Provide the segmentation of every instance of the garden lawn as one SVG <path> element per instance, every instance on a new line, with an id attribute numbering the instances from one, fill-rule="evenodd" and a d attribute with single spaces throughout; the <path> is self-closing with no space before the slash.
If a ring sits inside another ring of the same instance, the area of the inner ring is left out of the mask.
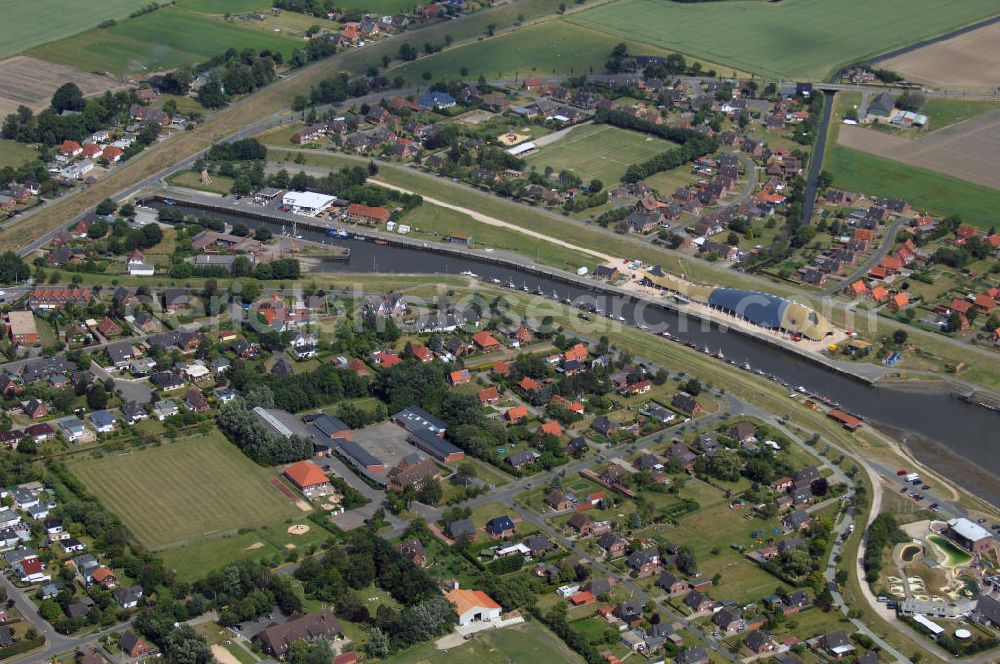
<path id="1" fill-rule="evenodd" d="M 949 176 L 838 145 L 831 145 L 824 162 L 824 169 L 832 174 L 834 187 L 882 197 L 906 199 L 916 210 L 942 216 L 957 215 L 967 222 L 987 230 L 995 222 L 996 211 L 1000 205 L 1000 191 L 971 183 Z"/>
<path id="2" fill-rule="evenodd" d="M 822 80 L 838 67 L 964 26 L 997 13 L 996 0 L 967 0 L 961 3 L 942 3 L 937 0 L 837 0 L 791 0 L 780 3 L 767 3 L 747 0 L 695 3 L 664 2 L 660 0 L 620 0 L 569 16 L 568 21 L 613 35 L 672 49 L 724 65 L 787 80 Z"/>
<path id="3" fill-rule="evenodd" d="M 9 167 L 16 168 L 38 157 L 38 153 L 36 149 L 30 145 L 11 140 L 4 139 L 0 139 L 0 168 Z"/>
<path id="4" fill-rule="evenodd" d="M 293 50 L 301 45 L 300 41 L 277 34 L 248 29 L 215 17 L 171 7 L 167 7 L 137 18 L 121 21 L 111 28 L 92 30 L 32 49 L 29 54 L 42 59 L 91 71 L 106 71 L 119 75 L 135 72 L 149 72 L 202 62 L 230 48 L 240 50 L 247 47 L 282 52 L 287 62 Z"/>
<path id="5" fill-rule="evenodd" d="M 665 140 L 607 125 L 586 125 L 574 129 L 558 141 L 540 148 L 537 152 L 526 158 L 527 163 L 542 172 L 547 165 L 558 173 L 566 169 L 576 174 L 587 184 L 593 179 L 601 180 L 605 186 L 612 186 L 620 180 L 629 165 L 643 161 L 677 147 Z"/>
<path id="6" fill-rule="evenodd" d="M 433 642 L 425 643 L 397 654 L 385 660 L 387 664 L 464 664 L 470 662 L 481 664 L 533 664 L 537 662 L 558 662 L 568 664 L 583 663 L 582 658 L 571 650 L 543 625 L 533 621 L 496 630 L 490 630 L 477 633 L 474 638 L 457 647 L 444 651 L 437 650 Z"/>
<path id="7" fill-rule="evenodd" d="M 206 435 L 192 437 L 131 453 L 108 455 L 98 459 L 88 459 L 72 464 L 71 470 L 107 509 L 116 514 L 144 545 L 152 549 L 203 539 L 244 528 L 276 524 L 304 514 L 270 482 L 278 476 L 273 470 L 257 466 L 216 430 Z"/>
<path id="8" fill-rule="evenodd" d="M 434 81 L 462 78 L 462 67 L 468 70 L 467 78 L 476 78 L 481 74 L 490 79 L 495 78 L 597 73 L 603 72 L 605 63 L 612 49 L 623 41 L 632 51 L 653 55 L 667 55 L 666 49 L 647 46 L 625 38 L 606 34 L 561 20 L 552 20 L 478 42 L 443 51 L 430 57 L 401 65 L 389 71 L 388 76 L 402 75 L 408 82 L 421 83 L 423 73 L 429 71 Z"/>

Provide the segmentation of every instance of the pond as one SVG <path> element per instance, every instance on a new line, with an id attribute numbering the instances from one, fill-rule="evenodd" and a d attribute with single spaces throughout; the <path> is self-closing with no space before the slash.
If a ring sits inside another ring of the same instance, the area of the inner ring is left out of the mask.
<path id="1" fill-rule="evenodd" d="M 954 568 L 966 565 L 972 560 L 972 556 L 968 553 L 960 549 L 949 541 L 942 537 L 937 535 L 932 535 L 927 537 L 928 541 L 934 544 L 939 551 L 944 554 L 946 560 L 942 563 L 942 567 L 950 568 Z"/>

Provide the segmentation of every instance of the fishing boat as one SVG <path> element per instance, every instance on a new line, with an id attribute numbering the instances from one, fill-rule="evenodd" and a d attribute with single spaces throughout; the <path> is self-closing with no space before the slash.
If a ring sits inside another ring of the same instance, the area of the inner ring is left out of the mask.
<path id="1" fill-rule="evenodd" d="M 352 236 L 352 239 L 359 241 L 366 241 L 368 238 L 364 236 L 356 234 Z"/>
<path id="2" fill-rule="evenodd" d="M 374 243 L 377 245 L 384 246 L 388 245 L 388 241 L 384 239 L 379 238 L 374 240 Z"/>
<path id="3" fill-rule="evenodd" d="M 350 238 L 350 234 L 346 231 L 338 228 L 339 229 L 328 229 L 325 234 L 330 237 L 343 239 Z"/>
<path id="4" fill-rule="evenodd" d="M 173 206 L 176 203 L 172 200 L 174 199 L 166 198 L 162 200 L 165 205 Z"/>
<path id="5" fill-rule="evenodd" d="M 479 276 L 470 270 L 465 270 L 460 273 L 461 275 L 476 278 Z"/>

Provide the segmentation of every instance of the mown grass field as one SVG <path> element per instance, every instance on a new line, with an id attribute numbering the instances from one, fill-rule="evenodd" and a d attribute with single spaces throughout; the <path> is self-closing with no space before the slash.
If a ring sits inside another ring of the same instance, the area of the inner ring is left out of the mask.
<path id="1" fill-rule="evenodd" d="M 617 36 L 669 48 L 733 68 L 785 78 L 817 80 L 826 76 L 840 66 L 966 25 L 997 13 L 998 7 L 994 0 L 966 0 L 960 3 L 942 3 L 937 0 L 837 0 L 788 0 L 778 3 L 737 0 L 728 2 L 678 3 L 659 0 L 622 0 L 573 15 L 568 21 Z"/>
<path id="2" fill-rule="evenodd" d="M 985 113 L 1000 110 L 1000 101 L 988 100 L 971 100 L 936 98 L 929 98 L 921 112 L 930 117 L 929 130 L 934 131 L 961 122 L 971 119 Z"/>
<path id="3" fill-rule="evenodd" d="M 0 168 L 9 166 L 16 168 L 30 161 L 38 156 L 37 150 L 33 147 L 29 145 L 11 140 L 4 139 L 0 139 Z"/>
<path id="4" fill-rule="evenodd" d="M 190 170 L 183 170 L 170 175 L 165 180 L 169 184 L 212 193 L 227 194 L 231 191 L 233 183 L 232 178 L 216 174 L 211 176 L 211 182 L 207 183 L 202 183 L 200 174 Z"/>
<path id="5" fill-rule="evenodd" d="M 305 515 L 289 499 L 269 483 L 277 476 L 275 471 L 257 466 L 216 430 L 207 435 L 192 437 L 131 453 L 86 460 L 73 464 L 71 470 L 98 499 L 103 505 L 117 515 L 146 547 L 155 548 L 247 527 L 258 527 Z"/>
<path id="6" fill-rule="evenodd" d="M 552 20 L 478 42 L 443 51 L 432 56 L 399 66 L 391 71 L 391 75 L 397 74 L 414 83 L 423 82 L 422 76 L 425 71 L 431 72 L 433 81 L 459 79 L 463 67 L 468 70 L 467 78 L 476 78 L 481 74 L 488 78 L 522 77 L 538 75 L 602 73 L 607 59 L 615 45 L 624 41 L 633 52 L 655 55 L 666 55 L 666 49 L 643 45 L 625 38 L 606 34 L 561 20 Z"/>
<path id="7" fill-rule="evenodd" d="M 293 50 L 301 45 L 300 41 L 278 34 L 262 32 L 227 22 L 221 17 L 211 17 L 178 8 L 166 7 L 150 14 L 121 21 L 111 28 L 91 30 L 32 49 L 29 53 L 36 57 L 90 71 L 107 71 L 117 75 L 156 71 L 203 61 L 230 48 L 240 50 L 248 47 L 281 52 L 287 60 Z"/>
<path id="8" fill-rule="evenodd" d="M 102 0 L 98 2 L 81 2 L 74 0 L 37 0 L 33 2 L 3 2 L 4 16 L 3 37 L 0 41 L 0 58 L 4 58 L 48 42 L 65 38 L 90 29 L 106 19 L 123 19 L 131 12 L 147 4 L 147 0 Z"/>
<path id="9" fill-rule="evenodd" d="M 586 184 L 593 179 L 599 179 L 607 186 L 612 186 L 618 182 L 629 165 L 646 160 L 653 156 L 676 147 L 668 141 L 606 125 L 586 125 L 575 129 L 556 142 L 541 148 L 526 159 L 527 163 L 541 171 L 548 165 L 557 172 L 569 170 L 579 175 Z"/>
<path id="10" fill-rule="evenodd" d="M 525 242 L 532 240 L 514 230 L 498 227 L 479 222 L 462 213 L 425 202 L 404 217 L 402 221 L 420 233 L 427 234 L 439 241 L 445 236 L 455 234 L 471 236 L 474 248 L 481 249 L 488 247 L 526 255 Z M 593 263 L 593 257 L 579 252 L 546 242 L 539 242 L 534 246 L 535 252 L 531 257 L 544 264 L 566 269 L 572 269 Z"/>
<path id="11" fill-rule="evenodd" d="M 480 664 L 531 664 L 537 662 L 559 662 L 567 664 L 576 664 L 583 661 L 581 657 L 572 651 L 551 632 L 535 621 L 498 630 L 490 630 L 476 634 L 475 638 L 447 651 L 438 651 L 432 641 L 401 652 L 385 660 L 389 664 L 455 664 L 473 662 Z"/>
<path id="12" fill-rule="evenodd" d="M 955 214 L 970 223 L 986 229 L 996 222 L 996 210 L 1000 208 L 1000 191 L 971 183 L 949 176 L 838 145 L 830 145 L 824 161 L 824 169 L 832 174 L 834 187 L 880 196 L 906 199 L 916 209 L 943 216 Z"/>

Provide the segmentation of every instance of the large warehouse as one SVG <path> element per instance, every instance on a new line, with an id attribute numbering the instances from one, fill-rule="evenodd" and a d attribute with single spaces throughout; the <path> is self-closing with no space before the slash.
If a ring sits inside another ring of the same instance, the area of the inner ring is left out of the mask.
<path id="1" fill-rule="evenodd" d="M 305 191 L 307 192 L 287 191 L 282 198 L 282 204 L 286 207 L 290 208 L 293 213 L 311 216 L 316 216 L 332 205 L 336 198 L 335 196 Z"/>

